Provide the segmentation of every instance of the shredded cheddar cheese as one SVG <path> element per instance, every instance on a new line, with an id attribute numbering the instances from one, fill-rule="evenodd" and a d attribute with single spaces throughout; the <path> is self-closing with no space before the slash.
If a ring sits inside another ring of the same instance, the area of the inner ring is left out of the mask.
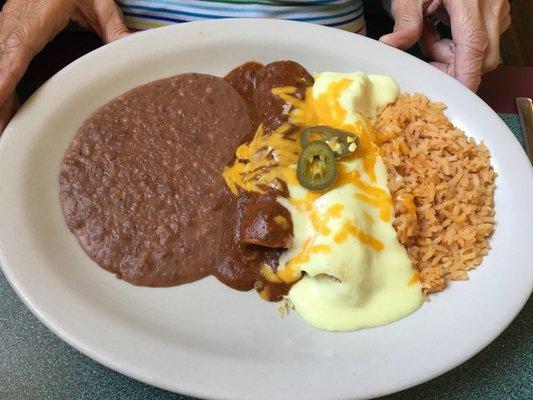
<path id="1" fill-rule="evenodd" d="M 392 201 L 390 196 L 384 197 L 372 197 L 362 193 L 357 193 L 356 198 L 374 207 L 379 209 L 380 217 L 383 221 L 387 222 L 391 220 L 392 208 Z"/>
<path id="2" fill-rule="evenodd" d="M 400 194 L 397 198 L 396 200 L 400 202 L 400 204 L 406 207 L 407 211 L 410 215 L 415 215 L 416 213 L 416 207 L 414 203 L 414 196 L 412 195 L 404 194 Z"/>
<path id="3" fill-rule="evenodd" d="M 308 262 L 310 258 L 309 251 L 312 246 L 312 238 L 308 238 L 302 245 L 300 252 L 293 257 L 284 267 L 277 270 L 276 273 L 281 280 L 286 283 L 291 283 L 295 282 L 301 278 L 301 272 L 294 267 L 301 264 Z"/>
<path id="4" fill-rule="evenodd" d="M 320 245 L 316 245 L 312 247 L 309 249 L 309 253 L 313 254 L 314 253 L 321 253 L 330 254 L 331 252 L 331 247 L 328 245 L 322 244 Z"/>
<path id="5" fill-rule="evenodd" d="M 413 273 L 413 275 L 408 284 L 409 285 L 414 285 L 420 282 L 420 274 L 418 270 L 414 270 Z"/>
<path id="6" fill-rule="evenodd" d="M 332 232 L 331 231 L 328 226 L 327 221 L 327 217 L 324 215 L 319 214 L 316 210 L 312 210 L 309 215 L 309 218 L 313 227 L 315 231 L 322 235 L 326 236 L 330 234 Z"/>
<path id="7" fill-rule="evenodd" d="M 258 291 L 260 297 L 264 300 L 266 301 L 270 301 L 270 297 L 271 293 L 269 285 L 265 287 Z"/>
<path id="8" fill-rule="evenodd" d="M 238 195 L 238 188 L 251 192 L 265 193 L 263 186 L 277 187 L 280 181 L 293 181 L 296 177 L 291 166 L 296 164 L 300 152 L 299 144 L 294 137 L 287 137 L 287 133 L 292 127 L 286 122 L 272 132 L 265 133 L 260 125 L 253 138 L 249 143 L 239 146 L 236 151 L 236 159 L 232 166 L 224 168 L 222 174 L 227 185 L 234 195 Z"/>
<path id="9" fill-rule="evenodd" d="M 330 217 L 337 218 L 339 218 L 341 213 L 344 208 L 344 205 L 343 205 L 339 203 L 335 204 L 328 209 L 325 214 Z"/>
<path id="10" fill-rule="evenodd" d="M 347 78 L 340 81 L 331 83 L 326 92 L 320 95 L 316 98 L 313 97 L 312 88 L 308 88 L 303 102 L 290 96 L 279 97 L 298 108 L 291 115 L 292 120 L 302 126 L 322 125 L 326 125 L 334 127 L 342 127 L 346 118 L 347 113 L 340 103 L 340 98 L 343 91 L 353 82 Z"/>
<path id="11" fill-rule="evenodd" d="M 292 198 L 289 200 L 291 204 L 292 205 L 297 209 L 302 212 L 310 211 L 313 207 L 312 203 L 322 195 L 322 193 L 309 191 L 302 199 Z"/>
<path id="12" fill-rule="evenodd" d="M 297 91 L 296 87 L 292 86 L 284 86 L 282 87 L 276 87 L 271 89 L 271 93 L 274 95 L 289 94 L 293 94 Z"/>
<path id="13" fill-rule="evenodd" d="M 267 265 L 262 265 L 261 269 L 261 273 L 264 278 L 269 282 L 274 283 L 281 283 L 281 281 L 274 271 L 273 271 L 271 267 Z"/>
<path id="14" fill-rule="evenodd" d="M 381 242 L 370 235 L 366 233 L 361 229 L 355 225 L 350 223 L 345 223 L 341 231 L 336 234 L 334 239 L 336 243 L 341 243 L 347 240 L 349 234 L 353 235 L 363 243 L 373 248 L 378 251 L 381 251 L 384 247 Z"/>
<path id="15" fill-rule="evenodd" d="M 282 93 L 278 95 L 278 96 L 288 104 L 298 108 L 301 108 L 305 106 L 305 102 L 295 97 L 288 94 Z"/>

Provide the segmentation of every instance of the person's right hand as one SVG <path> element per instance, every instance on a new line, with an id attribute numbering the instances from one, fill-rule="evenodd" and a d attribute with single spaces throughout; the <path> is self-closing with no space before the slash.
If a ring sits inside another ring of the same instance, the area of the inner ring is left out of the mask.
<path id="1" fill-rule="evenodd" d="M 25 72 L 31 59 L 59 32 L 72 20 L 86 28 L 92 28 L 107 43 L 128 35 L 128 30 L 124 24 L 122 14 L 119 8 L 113 0 L 8 0 L 0 13 L 0 135 L 16 110 L 18 102 L 16 98 L 15 89 L 17 84 Z"/>
<path id="2" fill-rule="evenodd" d="M 391 7 L 391 12 L 395 19 L 395 25 L 392 33 L 382 36 L 379 40 L 398 49 L 406 50 L 418 42 L 425 55 L 431 60 L 431 64 L 454 77 L 475 92 L 481 81 L 482 74 L 492 70 L 498 66 L 500 55 L 500 36 L 511 24 L 509 0 L 387 0 Z M 430 17 L 451 26 L 452 40 L 441 38 L 433 23 L 423 18 Z"/>

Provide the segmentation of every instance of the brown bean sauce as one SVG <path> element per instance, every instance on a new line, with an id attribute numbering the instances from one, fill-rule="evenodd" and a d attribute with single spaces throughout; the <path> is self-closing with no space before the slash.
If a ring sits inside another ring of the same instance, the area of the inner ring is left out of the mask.
<path id="1" fill-rule="evenodd" d="M 60 199 L 66 223 L 86 253 L 103 268 L 136 285 L 147 286 L 172 286 L 194 281 L 211 274 L 227 285 L 237 290 L 264 289 L 267 285 L 271 300 L 279 300 L 289 289 L 288 285 L 267 282 L 260 272 L 265 265 L 275 270 L 282 250 L 292 243 L 292 223 L 289 212 L 277 202 L 277 196 L 287 196 L 286 186 L 280 190 L 268 189 L 265 194 L 243 193 L 236 197 L 227 188 L 221 175 L 222 168 L 232 161 L 236 147 L 251 138 L 260 123 L 268 133 L 287 120 L 288 116 L 283 113 L 283 102 L 270 92 L 276 86 L 297 86 L 296 96 L 302 99 L 306 88 L 313 80 L 304 68 L 293 62 L 287 61 L 269 64 L 247 63 L 230 72 L 225 79 L 199 74 L 184 74 L 161 80 L 133 89 L 103 106 L 83 123 L 66 153 L 60 168 Z"/>

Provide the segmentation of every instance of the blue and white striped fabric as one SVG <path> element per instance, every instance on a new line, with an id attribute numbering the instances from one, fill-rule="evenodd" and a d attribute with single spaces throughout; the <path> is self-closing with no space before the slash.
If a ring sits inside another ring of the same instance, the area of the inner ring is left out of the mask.
<path id="1" fill-rule="evenodd" d="M 132 29 L 146 29 L 176 23 L 208 19 L 245 17 L 252 18 L 275 18 L 309 22 L 338 28 L 358 33 L 365 34 L 365 25 L 362 2 L 361 0 L 307 0 L 291 1 L 269 0 L 251 1 L 243 0 L 117 0 L 124 13 L 126 24 Z"/>

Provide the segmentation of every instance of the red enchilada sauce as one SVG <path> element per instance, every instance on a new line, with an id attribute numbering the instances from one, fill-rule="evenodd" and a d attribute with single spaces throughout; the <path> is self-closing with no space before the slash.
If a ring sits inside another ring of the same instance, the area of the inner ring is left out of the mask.
<path id="1" fill-rule="evenodd" d="M 229 191 L 221 175 L 222 168 L 232 161 L 238 145 L 251 139 L 260 123 L 268 133 L 289 119 L 282 101 L 270 92 L 274 86 L 296 86 L 296 96 L 302 98 L 306 88 L 313 80 L 304 68 L 293 62 L 285 61 L 262 66 L 257 63 L 247 63 L 230 72 L 225 79 L 203 74 L 184 74 L 153 82 L 129 91 L 103 106 L 83 123 L 66 153 L 60 168 L 60 199 L 66 223 L 86 253 L 103 268 L 136 285 L 147 286 L 172 286 L 194 281 L 211 274 L 225 284 L 237 290 L 259 289 L 271 300 L 279 300 L 289 289 L 288 285 L 268 281 L 261 272 L 261 268 L 277 269 L 280 252 L 292 244 L 292 223 L 289 212 L 277 202 L 277 196 L 287 196 L 287 189 L 283 186 L 278 190 L 267 188 L 264 194 L 241 192 L 236 196 Z"/>

